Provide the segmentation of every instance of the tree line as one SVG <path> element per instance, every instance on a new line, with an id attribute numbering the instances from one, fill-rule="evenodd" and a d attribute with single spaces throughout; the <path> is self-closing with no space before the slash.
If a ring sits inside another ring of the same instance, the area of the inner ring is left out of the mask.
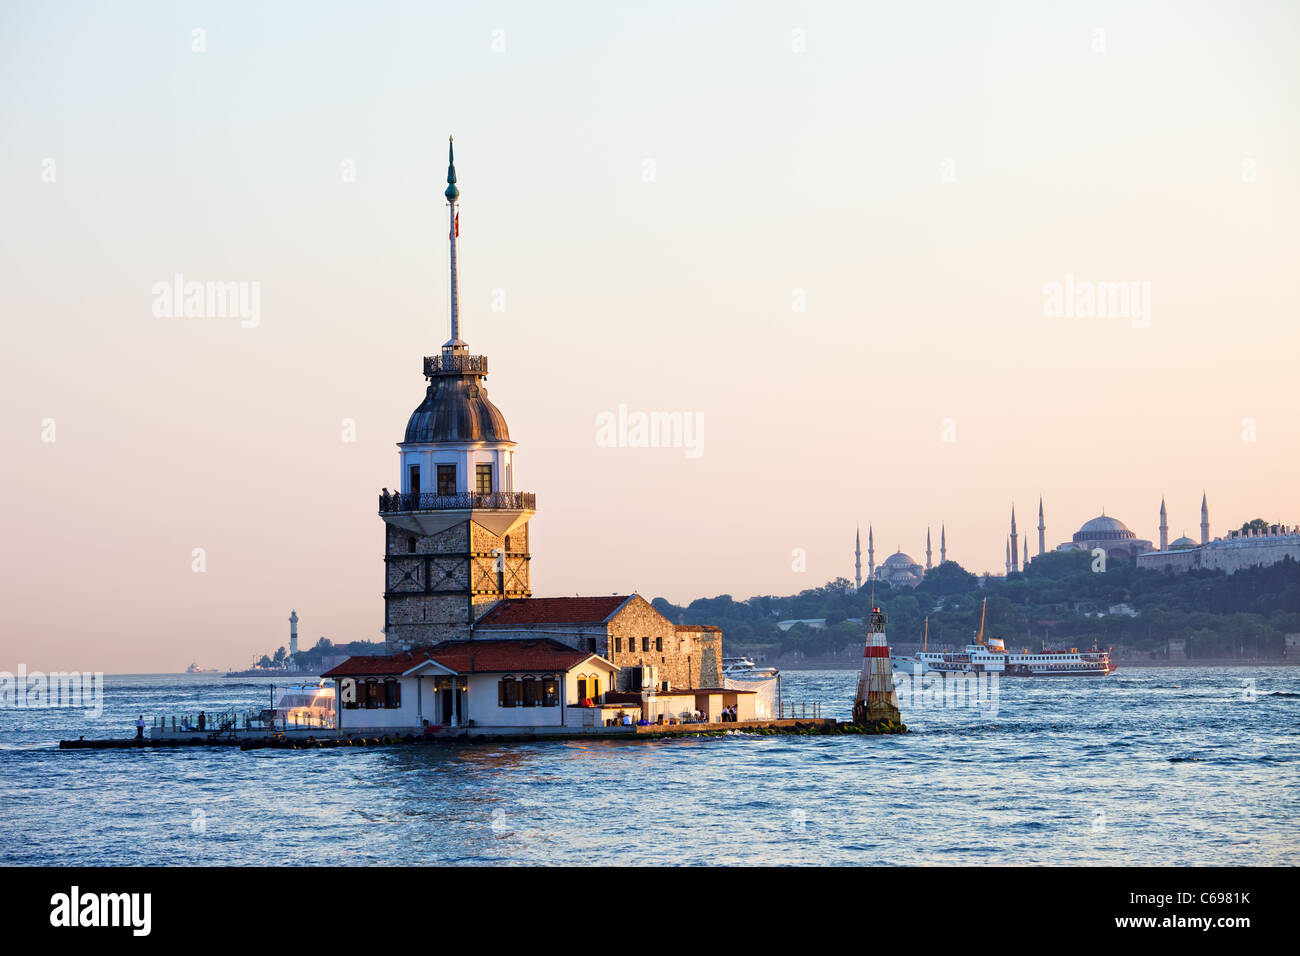
<path id="1" fill-rule="evenodd" d="M 1132 560 L 1108 558 L 1104 571 L 1096 572 L 1089 552 L 1067 551 L 1039 555 L 1023 570 L 1005 577 L 977 576 L 950 560 L 929 571 L 917 587 L 893 589 L 885 582 L 874 583 L 874 601 L 887 615 L 891 645 L 921 644 L 926 625 L 931 649 L 964 647 L 979 629 L 981 611 L 987 598 L 985 636 L 1002 637 L 1009 649 L 1113 647 L 1138 655 L 1163 656 L 1169 638 L 1184 639 L 1191 658 L 1282 657 L 1286 634 L 1300 633 L 1300 565 L 1293 559 L 1236 572 L 1201 570 L 1182 574 L 1138 568 Z M 658 598 L 652 603 L 675 623 L 721 626 L 727 652 L 826 659 L 861 647 L 873 592 L 871 582 L 859 590 L 844 577 L 790 596 L 759 596 L 737 602 L 729 595 L 698 599 L 683 607 Z M 824 619 L 825 627 L 796 625 L 783 630 L 777 623 L 793 619 Z"/>

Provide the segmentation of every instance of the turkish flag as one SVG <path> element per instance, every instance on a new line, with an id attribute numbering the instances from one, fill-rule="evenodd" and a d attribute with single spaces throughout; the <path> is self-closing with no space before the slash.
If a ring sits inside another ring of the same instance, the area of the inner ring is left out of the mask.
<path id="1" fill-rule="evenodd" d="M 457 212 L 454 218 L 454 226 L 453 235 L 448 238 L 458 238 L 459 234 L 459 213 Z"/>

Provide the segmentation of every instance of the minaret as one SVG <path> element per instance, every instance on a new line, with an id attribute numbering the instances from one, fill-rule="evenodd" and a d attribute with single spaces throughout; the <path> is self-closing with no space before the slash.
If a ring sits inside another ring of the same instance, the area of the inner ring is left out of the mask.
<path id="1" fill-rule="evenodd" d="M 1008 537 L 1006 544 L 1006 573 L 1008 577 L 1011 572 L 1011 556 L 1012 552 L 1011 549 L 1010 540 Z"/>
<path id="2" fill-rule="evenodd" d="M 932 569 L 932 559 L 931 536 L 930 530 L 927 526 L 926 553 L 926 570 L 928 571 Z"/>
<path id="3" fill-rule="evenodd" d="M 855 531 L 855 575 L 856 589 L 860 590 L 862 586 L 861 568 L 862 570 L 861 557 L 860 534 L 860 527 Z"/>
<path id="4" fill-rule="evenodd" d="M 1024 553 L 1022 569 L 1027 569 L 1029 562 L 1028 539 L 1026 538 L 1023 544 Z"/>
<path id="5" fill-rule="evenodd" d="M 451 141 L 445 196 L 448 208 L 450 259 L 450 337 L 437 355 L 423 357 L 423 371 L 428 383 L 423 401 L 410 416 L 403 441 L 398 443 L 400 470 L 396 491 L 380 494 L 379 513 L 385 524 L 385 633 L 390 650 L 402 651 L 444 640 L 470 638 L 476 621 L 502 599 L 530 597 L 529 521 L 535 511 L 535 495 L 514 490 L 514 447 L 503 414 L 490 401 L 483 383 L 488 371 L 487 356 L 471 355 L 461 336 L 458 285 L 458 187 Z"/>
<path id="6" fill-rule="evenodd" d="M 875 579 L 874 549 L 873 528 L 869 523 L 868 556 L 869 561 L 868 566 L 869 573 L 868 576 L 871 581 Z"/>
<path id="7" fill-rule="evenodd" d="M 941 545 L 940 549 L 941 557 L 941 564 L 946 562 L 946 530 L 945 526 L 941 525 Z"/>
<path id="8" fill-rule="evenodd" d="M 1201 544 L 1205 545 L 1209 543 L 1209 523 L 1207 501 L 1204 491 L 1201 509 Z"/>
<path id="9" fill-rule="evenodd" d="M 1159 515 L 1159 533 L 1160 545 L 1159 549 L 1162 553 L 1168 550 L 1168 531 L 1166 505 L 1163 495 Z"/>
<path id="10" fill-rule="evenodd" d="M 1011 563 L 1010 571 L 1019 571 L 1019 556 L 1017 544 L 1018 537 L 1016 527 L 1014 507 L 1013 504 L 1011 512 L 1010 555 Z"/>
<path id="11" fill-rule="evenodd" d="M 1038 542 L 1038 553 L 1041 557 L 1045 552 L 1045 526 L 1042 496 L 1040 494 L 1040 500 L 1038 530 L 1039 541 Z"/>
<path id="12" fill-rule="evenodd" d="M 297 624 L 299 619 L 296 614 L 296 610 L 291 609 L 291 617 L 289 618 L 290 628 L 289 657 L 291 663 L 296 659 L 298 652 L 298 647 Z"/>

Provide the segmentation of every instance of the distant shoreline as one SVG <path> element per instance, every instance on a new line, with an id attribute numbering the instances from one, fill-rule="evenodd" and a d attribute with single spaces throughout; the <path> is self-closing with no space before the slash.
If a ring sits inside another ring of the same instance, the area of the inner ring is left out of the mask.
<path id="1" fill-rule="evenodd" d="M 1179 661 L 1126 661 L 1121 659 L 1115 662 L 1117 671 L 1121 672 L 1131 668 L 1245 667 L 1277 667 L 1300 666 L 1300 659 L 1251 660 L 1247 659 L 1215 659 Z M 800 671 L 833 670 L 856 671 L 860 670 L 860 663 L 830 662 L 828 663 L 805 663 L 790 665 L 767 665 L 776 667 L 781 671 Z"/>

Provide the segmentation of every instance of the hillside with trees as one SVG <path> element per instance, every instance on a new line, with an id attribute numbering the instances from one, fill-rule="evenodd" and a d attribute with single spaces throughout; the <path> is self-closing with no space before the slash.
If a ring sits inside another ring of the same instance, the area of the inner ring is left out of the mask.
<path id="1" fill-rule="evenodd" d="M 1113 646 L 1123 658 L 1163 658 L 1169 638 L 1185 639 L 1189 658 L 1281 658 L 1286 633 L 1300 633 L 1300 564 L 1289 559 L 1269 567 L 1252 568 L 1230 575 L 1220 571 L 1197 571 L 1180 575 L 1137 568 L 1133 562 L 1111 558 L 1104 572 L 1094 572 L 1088 552 L 1051 552 L 1035 558 L 1024 571 L 1004 577 L 978 577 L 950 560 L 931 570 L 917 587 L 895 590 L 877 581 L 874 599 L 888 614 L 891 645 L 918 646 L 928 617 L 930 648 L 963 646 L 979 628 L 982 603 L 987 599 L 986 635 L 1005 638 L 1008 649 Z M 699 599 L 682 608 L 657 597 L 653 605 L 676 623 L 718 625 L 723 631 L 725 654 L 759 654 L 769 661 L 832 660 L 860 651 L 872 595 L 870 582 L 858 592 L 849 580 L 842 578 L 788 597 L 758 596 L 739 602 L 727 595 Z M 797 624 L 782 631 L 778 621 L 824 619 L 824 627 Z"/>

